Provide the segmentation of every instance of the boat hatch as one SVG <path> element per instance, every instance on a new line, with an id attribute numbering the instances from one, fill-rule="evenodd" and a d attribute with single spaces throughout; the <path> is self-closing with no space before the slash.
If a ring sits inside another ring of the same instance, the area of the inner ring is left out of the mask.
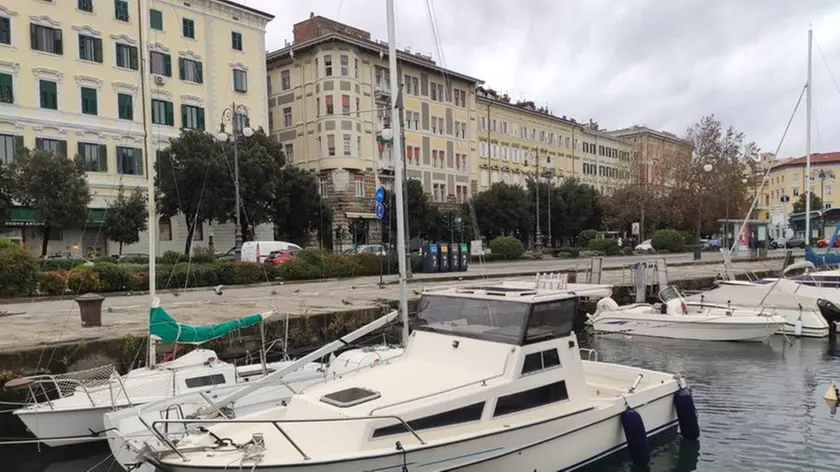
<path id="1" fill-rule="evenodd" d="M 525 289 L 518 287 L 490 286 L 477 286 L 475 287 L 465 287 L 457 289 L 457 293 L 474 294 L 497 296 L 515 297 L 522 296 L 532 296 L 536 294 L 536 289 Z"/>
<path id="2" fill-rule="evenodd" d="M 322 396 L 320 400 L 325 403 L 338 407 L 343 408 L 354 406 L 379 398 L 381 393 L 364 388 L 356 387 L 352 387 Z"/>

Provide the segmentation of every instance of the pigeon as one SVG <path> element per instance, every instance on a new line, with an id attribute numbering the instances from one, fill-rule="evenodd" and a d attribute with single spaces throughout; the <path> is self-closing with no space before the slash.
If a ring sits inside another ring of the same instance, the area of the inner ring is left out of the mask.
<path id="1" fill-rule="evenodd" d="M 300 289 L 296 289 L 295 288 L 294 293 L 300 293 L 301 290 Z"/>
<path id="2" fill-rule="evenodd" d="M 222 290 L 224 285 L 222 284 L 213 287 L 213 291 L 217 296 L 221 296 L 223 294 L 223 290 Z"/>
<path id="3" fill-rule="evenodd" d="M 173 292 L 173 296 L 177 297 L 181 295 L 180 294 L 179 292 Z"/>
<path id="4" fill-rule="evenodd" d="M 352 302 L 348 301 L 344 299 L 342 299 L 341 302 L 345 305 L 352 305 Z"/>
<path id="5" fill-rule="evenodd" d="M 420 291 L 416 290 L 412 290 L 412 292 L 416 295 L 420 295 L 421 293 Z"/>
<path id="6" fill-rule="evenodd" d="M 356 288 L 356 286 L 354 285 L 350 287 L 352 288 L 350 289 L 355 290 Z"/>

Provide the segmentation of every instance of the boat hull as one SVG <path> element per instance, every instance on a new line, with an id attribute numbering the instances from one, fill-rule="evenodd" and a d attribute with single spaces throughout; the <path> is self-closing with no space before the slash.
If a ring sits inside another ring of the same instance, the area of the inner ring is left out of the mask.
<path id="1" fill-rule="evenodd" d="M 100 441 L 106 438 L 103 418 L 104 414 L 114 410 L 111 406 L 106 407 L 93 407 L 71 410 L 67 409 L 57 410 L 40 409 L 36 410 L 19 410 L 14 413 L 24 424 L 28 430 L 44 444 L 51 447 L 59 447 Z"/>
<path id="2" fill-rule="evenodd" d="M 711 341 L 761 341 L 773 334 L 779 329 L 778 324 L 769 318 L 765 321 L 746 322 L 738 317 L 731 317 L 718 322 L 699 319 L 695 320 L 691 316 L 655 315 L 644 318 L 622 316 L 606 313 L 599 315 L 591 324 L 597 333 L 621 334 L 676 339 Z"/>

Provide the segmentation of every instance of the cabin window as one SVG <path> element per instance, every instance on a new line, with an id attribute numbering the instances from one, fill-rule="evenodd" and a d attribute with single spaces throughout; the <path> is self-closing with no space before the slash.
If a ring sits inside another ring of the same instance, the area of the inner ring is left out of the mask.
<path id="1" fill-rule="evenodd" d="M 501 416 L 535 408 L 566 400 L 569 398 L 564 380 L 528 390 L 500 397 L 497 401 L 494 412 L 494 417 Z"/>
<path id="2" fill-rule="evenodd" d="M 441 413 L 413 420 L 406 423 L 415 431 L 448 426 L 480 420 L 482 415 L 485 403 L 482 402 Z M 402 423 L 383 427 L 374 430 L 373 438 L 404 433 L 408 431 Z"/>
<path id="3" fill-rule="evenodd" d="M 225 384 L 226 382 L 225 378 L 223 374 L 216 374 L 212 375 L 206 376 L 201 377 L 189 378 L 185 380 L 187 388 L 193 388 L 216 385 Z"/>
<path id="4" fill-rule="evenodd" d="M 526 318 L 530 309 L 530 303 L 500 300 L 475 299 L 434 295 L 426 295 L 421 298 L 416 318 L 417 330 L 437 332 L 483 340 L 519 345 L 521 340 Z"/>
<path id="5" fill-rule="evenodd" d="M 556 366 L 560 365 L 559 353 L 556 348 L 544 351 L 528 354 L 525 358 L 521 374 L 523 375 L 539 371 Z"/>
<path id="6" fill-rule="evenodd" d="M 353 387 L 325 395 L 321 397 L 321 401 L 337 407 L 345 408 L 367 402 L 379 398 L 382 394 L 365 388 Z"/>
<path id="7" fill-rule="evenodd" d="M 531 315 L 529 319 L 525 340 L 525 344 L 530 344 L 567 336 L 571 333 L 577 306 L 577 298 L 570 298 L 546 303 L 535 304 Z"/>

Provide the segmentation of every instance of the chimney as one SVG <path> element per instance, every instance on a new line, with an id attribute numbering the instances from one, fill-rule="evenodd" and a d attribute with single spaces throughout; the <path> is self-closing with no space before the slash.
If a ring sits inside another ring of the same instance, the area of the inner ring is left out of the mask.
<path id="1" fill-rule="evenodd" d="M 313 19 L 315 15 L 314 16 L 314 12 L 311 12 L 310 15 L 310 17 L 308 18 Z"/>

